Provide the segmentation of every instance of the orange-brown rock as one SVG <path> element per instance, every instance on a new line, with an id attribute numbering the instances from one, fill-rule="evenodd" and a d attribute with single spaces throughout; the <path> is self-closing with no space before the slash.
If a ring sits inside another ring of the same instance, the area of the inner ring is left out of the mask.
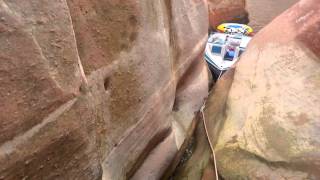
<path id="1" fill-rule="evenodd" d="M 209 12 L 209 24 L 211 28 L 215 29 L 219 24 L 227 22 L 234 22 L 241 23 L 245 24 L 249 22 L 247 10 L 246 12 L 246 1 L 244 0 L 208 0 Z"/>
<path id="2" fill-rule="evenodd" d="M 207 37 L 208 10 L 206 0 L 170 0 L 166 1 L 132 0 L 127 1 L 113 0 L 100 1 L 96 0 L 67 0 L 55 1 L 33 0 L 26 1 L 4 0 L 0 2 L 0 158 L 0 179 L 94 179 L 117 180 L 144 175 L 150 179 L 159 179 L 185 142 L 185 140 L 194 127 L 195 112 L 199 110 L 208 91 L 208 72 L 202 54 Z M 149 162 L 159 161 L 155 166 L 148 166 Z"/>
<path id="3" fill-rule="evenodd" d="M 237 65 L 232 85 L 224 108 L 219 108 L 217 114 L 221 114 L 214 119 L 210 117 L 212 113 L 206 114 L 211 123 L 216 125 L 211 130 L 210 136 L 215 145 L 216 154 L 218 163 L 218 169 L 222 177 L 228 179 L 320 179 L 320 173 L 320 144 L 319 137 L 320 103 L 319 99 L 320 95 L 320 45 L 320 5 L 318 0 L 302 0 L 280 16 L 262 30 L 254 37 L 249 46 Z M 208 104 L 206 112 L 212 112 L 212 104 Z"/>

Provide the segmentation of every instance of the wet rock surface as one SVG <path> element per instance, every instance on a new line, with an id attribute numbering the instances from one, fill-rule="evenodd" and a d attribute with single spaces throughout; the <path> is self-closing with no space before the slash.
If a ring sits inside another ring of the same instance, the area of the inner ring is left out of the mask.
<path id="1" fill-rule="evenodd" d="M 207 38 L 208 11 L 206 1 L 169 1 L 132 0 L 128 1 L 69 0 L 65 1 L 29 1 L 5 0 L 0 2 L 0 159 L 0 179 L 124 179 L 148 174 L 148 179 L 159 179 L 185 142 L 186 138 L 194 128 L 195 113 L 199 110 L 208 91 L 208 73 L 206 65 L 202 58 L 202 54 Z M 151 166 L 145 165 L 159 160 L 163 162 Z"/>
<path id="2" fill-rule="evenodd" d="M 236 68 L 233 81 L 225 104 L 214 111 L 215 103 L 209 100 L 206 112 L 213 126 L 210 137 L 215 144 L 219 173 L 226 179 L 319 179 L 320 160 L 319 133 L 320 103 L 319 99 L 320 55 L 319 39 L 320 17 L 319 4 L 317 0 L 302 0 L 263 29 L 255 36 Z M 221 115 L 213 119 L 211 118 L 213 113 Z M 213 95 L 210 99 L 217 96 Z"/>

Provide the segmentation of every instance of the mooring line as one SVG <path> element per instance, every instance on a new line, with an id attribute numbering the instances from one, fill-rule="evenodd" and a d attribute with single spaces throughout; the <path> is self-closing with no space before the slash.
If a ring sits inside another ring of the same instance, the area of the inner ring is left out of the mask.
<path id="1" fill-rule="evenodd" d="M 200 110 L 201 114 L 202 114 L 202 118 L 206 134 L 206 136 L 210 146 L 210 148 L 212 152 L 214 162 L 214 166 L 215 170 L 216 180 L 219 180 L 217 168 L 216 158 L 215 153 L 212 142 L 211 141 L 209 137 L 209 135 L 207 127 L 205 118 L 204 114 L 204 110 L 206 102 L 206 100 Z"/>

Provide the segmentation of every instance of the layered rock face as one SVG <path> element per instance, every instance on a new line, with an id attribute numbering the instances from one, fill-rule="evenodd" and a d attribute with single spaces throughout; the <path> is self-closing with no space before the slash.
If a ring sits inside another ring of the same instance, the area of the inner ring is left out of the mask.
<path id="1" fill-rule="evenodd" d="M 320 179 L 320 143 L 319 139 L 320 103 L 320 30 L 320 3 L 316 0 L 302 0 L 275 20 L 255 36 L 249 47 L 237 65 L 232 85 L 227 96 L 226 107 L 216 109 L 219 113 L 215 112 L 216 105 L 212 99 L 207 106 L 206 117 L 213 124 L 210 135 L 215 144 L 219 172 L 226 179 Z M 213 120 L 212 113 L 216 113 Z"/>
<path id="2" fill-rule="evenodd" d="M 249 22 L 247 10 L 246 12 L 246 1 L 244 0 L 208 0 L 209 10 L 209 21 L 210 27 L 214 29 L 220 24 L 226 22 L 236 22 L 245 24 Z"/>
<path id="3" fill-rule="evenodd" d="M 207 36 L 208 9 L 205 0 L 171 0 L 166 1 L 134 0 L 127 1 L 111 0 L 100 1 L 96 0 L 69 0 L 55 1 L 31 0 L 27 1 L 5 0 L 0 2 L 0 159 L 0 179 L 123 179 L 130 178 L 159 179 L 185 142 L 186 138 L 194 127 L 195 112 L 199 110 L 208 91 L 208 73 L 202 55 Z"/>

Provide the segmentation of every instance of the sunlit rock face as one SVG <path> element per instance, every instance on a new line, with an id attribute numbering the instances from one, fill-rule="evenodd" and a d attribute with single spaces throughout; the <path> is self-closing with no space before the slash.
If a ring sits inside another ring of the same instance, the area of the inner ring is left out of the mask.
<path id="1" fill-rule="evenodd" d="M 27 1 L 5 0 L 0 2 L 0 159 L 0 179 L 120 179 L 146 177 L 150 179 L 159 179 L 173 160 L 194 127 L 195 112 L 199 110 L 208 91 L 208 72 L 202 54 L 207 37 L 208 12 L 206 0 L 171 0 L 166 1 L 134 0 L 125 1 L 113 0 L 100 1 L 96 0 L 69 0 L 55 1 L 31 0 Z"/>
<path id="2" fill-rule="evenodd" d="M 320 3 L 316 0 L 303 0 L 277 18 L 254 37 L 247 50 L 237 65 L 233 81 L 224 111 L 214 120 L 221 128 L 212 133 L 211 138 L 214 140 L 219 172 L 226 179 L 320 179 L 320 133 L 320 113 L 319 109 L 320 105 L 320 30 Z M 208 111 L 211 110 L 208 104 Z"/>
<path id="3" fill-rule="evenodd" d="M 210 27 L 214 29 L 220 24 L 226 22 L 234 22 L 241 23 L 245 24 L 249 22 L 248 18 L 248 14 L 246 10 L 246 1 L 244 0 L 208 0 L 209 12 L 209 21 Z"/>

